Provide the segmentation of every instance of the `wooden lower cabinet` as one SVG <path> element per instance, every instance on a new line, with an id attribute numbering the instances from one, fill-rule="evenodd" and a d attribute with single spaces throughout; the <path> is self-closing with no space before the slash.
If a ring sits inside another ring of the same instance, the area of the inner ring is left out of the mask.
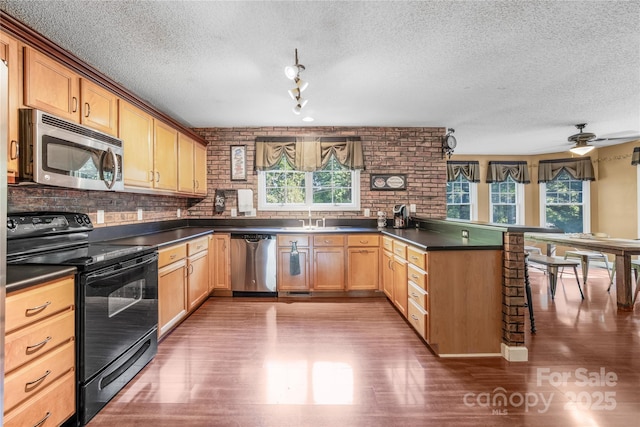
<path id="1" fill-rule="evenodd" d="M 355 234 L 348 236 L 347 263 L 347 290 L 352 291 L 367 290 L 374 291 L 380 289 L 380 236 L 375 234 Z"/>
<path id="2" fill-rule="evenodd" d="M 313 235 L 313 277 L 312 286 L 314 291 L 344 291 L 345 287 L 345 236 L 340 234 L 332 235 Z"/>
<path id="3" fill-rule="evenodd" d="M 278 248 L 277 257 L 278 261 L 277 270 L 278 291 L 310 291 L 309 259 L 309 248 L 298 248 L 299 258 L 300 274 L 291 275 L 291 248 Z"/>
<path id="4" fill-rule="evenodd" d="M 203 251 L 188 257 L 187 268 L 188 309 L 189 313 L 194 310 L 209 296 L 209 260 L 208 251 Z"/>
<path id="5" fill-rule="evenodd" d="M 176 262 L 170 264 L 159 268 L 158 295 L 158 337 L 161 337 L 180 323 L 186 317 L 188 309 L 186 294 L 186 276 L 187 266 L 186 259 L 182 258 Z"/>
<path id="6" fill-rule="evenodd" d="M 74 276 L 72 275 L 8 294 L 6 300 L 4 402 L 4 416 L 3 421 L 5 426 L 27 426 L 44 424 L 49 425 L 60 425 L 75 413 L 75 359 L 75 285 Z"/>
<path id="7" fill-rule="evenodd" d="M 210 245 L 209 249 L 210 257 L 210 277 L 209 291 L 220 290 L 226 290 L 231 291 L 230 268 L 231 263 L 230 256 L 230 234 L 220 233 L 214 233 L 210 238 Z"/>
<path id="8" fill-rule="evenodd" d="M 402 313 L 404 317 L 407 317 L 408 292 L 407 287 L 407 261 L 395 255 L 392 262 L 393 278 L 393 302 L 397 309 Z"/>
<path id="9" fill-rule="evenodd" d="M 393 301 L 393 261 L 394 257 L 393 253 L 383 249 L 382 258 L 382 283 L 383 291 L 389 300 Z"/>

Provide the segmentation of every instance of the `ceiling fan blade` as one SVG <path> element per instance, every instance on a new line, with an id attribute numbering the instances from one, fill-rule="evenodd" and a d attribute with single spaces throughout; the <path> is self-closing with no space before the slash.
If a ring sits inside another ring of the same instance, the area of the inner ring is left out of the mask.
<path id="1" fill-rule="evenodd" d="M 604 137 L 595 139 L 590 142 L 604 142 L 609 141 L 624 142 L 628 142 L 636 140 L 640 140 L 640 135 L 630 135 L 632 136 L 616 137 Z"/>

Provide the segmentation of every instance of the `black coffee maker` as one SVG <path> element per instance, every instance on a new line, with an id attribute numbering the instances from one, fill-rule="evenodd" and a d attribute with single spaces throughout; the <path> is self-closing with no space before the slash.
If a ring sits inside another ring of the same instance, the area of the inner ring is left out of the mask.
<path id="1" fill-rule="evenodd" d="M 393 209 L 393 228 L 399 229 L 408 227 L 409 218 L 406 205 L 402 204 L 403 205 L 395 205 Z"/>

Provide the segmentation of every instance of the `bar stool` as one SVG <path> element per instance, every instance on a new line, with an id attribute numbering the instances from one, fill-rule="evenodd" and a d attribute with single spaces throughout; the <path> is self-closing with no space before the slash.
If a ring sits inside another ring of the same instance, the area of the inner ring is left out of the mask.
<path id="1" fill-rule="evenodd" d="M 528 262 L 529 252 L 525 252 L 525 260 L 524 273 L 525 285 L 526 303 L 528 308 L 530 319 L 531 329 L 531 333 L 534 334 L 536 333 L 534 314 L 531 289 L 528 270 Z"/>

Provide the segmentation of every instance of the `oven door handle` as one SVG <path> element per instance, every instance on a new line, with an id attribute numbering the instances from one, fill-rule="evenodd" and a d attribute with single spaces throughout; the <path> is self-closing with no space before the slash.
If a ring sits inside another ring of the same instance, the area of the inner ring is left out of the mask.
<path id="1" fill-rule="evenodd" d="M 109 268 L 105 271 L 100 271 L 95 273 L 91 273 L 86 276 L 87 280 L 105 277 L 113 275 L 115 273 L 119 274 L 134 268 L 142 267 L 152 263 L 157 262 L 158 257 L 157 254 L 152 254 L 152 256 L 142 262 L 128 265 L 132 261 L 126 261 L 115 264 L 123 267 L 119 269 L 116 269 L 115 266 Z"/>

